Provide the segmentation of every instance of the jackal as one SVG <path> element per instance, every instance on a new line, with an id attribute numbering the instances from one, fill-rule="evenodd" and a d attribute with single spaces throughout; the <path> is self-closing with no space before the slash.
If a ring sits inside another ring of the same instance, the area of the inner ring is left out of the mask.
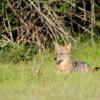
<path id="1" fill-rule="evenodd" d="M 72 46 L 70 42 L 68 45 L 64 46 L 56 44 L 55 46 L 56 56 L 55 61 L 56 59 L 57 68 L 57 72 L 65 72 L 69 73 L 74 70 L 76 70 L 86 72 L 95 71 L 100 70 L 100 68 L 98 67 L 97 67 L 93 69 L 93 67 L 92 67 L 88 64 L 86 62 L 80 61 L 72 61 L 70 57 L 70 53 Z"/>

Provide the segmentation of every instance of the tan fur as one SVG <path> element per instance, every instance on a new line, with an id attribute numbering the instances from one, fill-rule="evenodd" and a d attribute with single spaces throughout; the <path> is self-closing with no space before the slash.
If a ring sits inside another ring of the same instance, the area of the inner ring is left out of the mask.
<path id="1" fill-rule="evenodd" d="M 57 44 L 55 47 L 56 52 L 57 56 L 57 60 L 56 58 L 57 61 L 61 60 L 63 61 L 59 64 L 57 64 L 57 72 L 59 72 L 64 71 L 68 73 L 71 72 L 72 68 L 72 62 L 69 56 L 70 56 L 69 53 L 70 55 L 71 46 L 72 48 L 71 44 L 69 44 L 66 46 L 62 46 Z"/>

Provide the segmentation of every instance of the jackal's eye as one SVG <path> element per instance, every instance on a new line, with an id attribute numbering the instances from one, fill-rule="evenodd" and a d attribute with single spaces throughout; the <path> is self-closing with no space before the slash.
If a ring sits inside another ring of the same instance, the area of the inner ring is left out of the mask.
<path id="1" fill-rule="evenodd" d="M 63 55 L 63 53 L 60 53 L 60 55 Z"/>

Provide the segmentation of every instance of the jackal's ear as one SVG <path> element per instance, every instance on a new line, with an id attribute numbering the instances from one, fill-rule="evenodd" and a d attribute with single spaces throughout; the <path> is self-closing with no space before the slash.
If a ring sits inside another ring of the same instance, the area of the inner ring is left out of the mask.
<path id="1" fill-rule="evenodd" d="M 72 45 L 70 42 L 69 44 L 67 44 L 66 48 L 68 53 L 71 51 Z"/>
<path id="2" fill-rule="evenodd" d="M 55 43 L 55 49 L 56 51 L 59 47 L 59 44 L 57 43 Z"/>

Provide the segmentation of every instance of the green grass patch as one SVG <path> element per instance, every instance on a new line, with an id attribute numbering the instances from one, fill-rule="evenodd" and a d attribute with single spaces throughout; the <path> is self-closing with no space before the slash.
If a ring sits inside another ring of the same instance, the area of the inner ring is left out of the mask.
<path id="1" fill-rule="evenodd" d="M 100 72 L 94 73 L 90 73 L 72 72 L 71 74 L 67 74 L 63 73 L 59 74 L 56 73 L 56 65 L 54 60 L 55 54 L 54 52 L 49 53 L 45 52 L 43 55 L 39 54 L 34 58 L 34 61 L 25 62 L 21 62 L 16 64 L 12 63 L 4 64 L 0 64 L 0 100 L 99 100 L 100 96 Z M 94 49 L 93 45 L 79 44 L 76 49 L 74 49 L 72 53 L 72 57 L 73 59 L 77 59 L 85 61 L 94 67 L 100 65 L 100 44 L 97 44 Z"/>

